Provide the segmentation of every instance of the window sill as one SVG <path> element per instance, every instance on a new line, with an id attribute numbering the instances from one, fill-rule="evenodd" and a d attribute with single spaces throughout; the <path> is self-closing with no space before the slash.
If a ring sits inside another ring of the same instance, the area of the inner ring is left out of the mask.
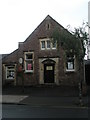
<path id="1" fill-rule="evenodd" d="M 33 73 L 33 70 L 27 70 L 23 73 Z"/>
<path id="2" fill-rule="evenodd" d="M 45 49 L 41 49 L 41 51 L 45 51 L 56 50 L 56 48 L 53 48 L 49 49 L 51 48 L 47 48 Z"/>
<path id="3" fill-rule="evenodd" d="M 75 72 L 75 69 L 70 70 L 66 69 L 66 72 Z"/>
<path id="4" fill-rule="evenodd" d="M 15 79 L 16 78 L 11 79 L 13 78 L 9 78 L 7 79 L 6 77 L 6 81 L 14 81 Z"/>
<path id="5" fill-rule="evenodd" d="M 55 50 L 57 49 L 53 47 L 52 49 Z"/>
<path id="6" fill-rule="evenodd" d="M 41 50 L 47 50 L 45 48 L 41 48 Z"/>

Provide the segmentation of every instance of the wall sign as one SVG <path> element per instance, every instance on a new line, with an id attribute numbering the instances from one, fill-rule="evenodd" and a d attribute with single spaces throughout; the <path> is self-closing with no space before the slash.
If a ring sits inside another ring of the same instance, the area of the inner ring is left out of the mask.
<path id="1" fill-rule="evenodd" d="M 23 63 L 23 59 L 21 58 L 19 58 L 19 63 L 22 64 Z"/>
<path id="2" fill-rule="evenodd" d="M 47 65 L 46 70 L 53 70 L 53 67 L 52 66 L 48 66 Z"/>

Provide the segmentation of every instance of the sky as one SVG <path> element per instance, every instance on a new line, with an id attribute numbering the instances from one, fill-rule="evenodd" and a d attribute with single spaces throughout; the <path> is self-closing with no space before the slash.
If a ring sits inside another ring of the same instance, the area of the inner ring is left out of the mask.
<path id="1" fill-rule="evenodd" d="M 77 27 L 81 26 L 83 22 L 88 22 L 88 4 L 89 0 L 0 0 L 0 54 L 6 54 L 10 53 L 16 49 L 18 48 L 18 43 L 20 42 L 24 42 L 26 39 L 45 18 L 48 14 L 49 15 L 64 27 L 65 27 L 66 29 L 69 24 L 71 27 L 71 29 L 75 27 L 77 28 Z"/>

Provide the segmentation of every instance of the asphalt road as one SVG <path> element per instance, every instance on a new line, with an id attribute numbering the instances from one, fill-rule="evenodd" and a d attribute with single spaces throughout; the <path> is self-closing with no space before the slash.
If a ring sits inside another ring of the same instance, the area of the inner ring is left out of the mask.
<path id="1" fill-rule="evenodd" d="M 2 104 L 0 104 L 0 120 L 1 120 L 2 116 Z"/>
<path id="2" fill-rule="evenodd" d="M 3 104 L 2 107 L 2 117 L 5 118 L 88 118 L 88 108 L 82 107 L 84 108 L 76 107 L 77 108 L 70 107 L 72 108 L 68 107 L 52 106 L 37 106 L 23 105 L 19 105 L 7 104 Z"/>

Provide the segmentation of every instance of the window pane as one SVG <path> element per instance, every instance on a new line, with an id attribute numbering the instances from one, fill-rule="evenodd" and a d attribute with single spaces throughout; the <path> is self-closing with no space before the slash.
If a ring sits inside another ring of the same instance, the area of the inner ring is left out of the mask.
<path id="1" fill-rule="evenodd" d="M 6 79 L 14 79 L 15 77 L 15 71 L 14 67 L 10 66 L 11 67 L 7 67 L 6 71 L 7 69 L 6 74 L 7 72 L 6 76 Z"/>
<path id="2" fill-rule="evenodd" d="M 50 48 L 51 46 L 51 42 L 49 41 L 47 41 L 47 48 Z"/>
<path id="3" fill-rule="evenodd" d="M 26 54 L 26 59 L 33 59 L 33 54 Z"/>
<path id="4" fill-rule="evenodd" d="M 33 61 L 29 61 L 27 62 L 26 63 L 26 70 L 33 70 Z"/>
<path id="5" fill-rule="evenodd" d="M 7 78 L 10 79 L 14 79 L 14 71 L 12 69 L 11 71 L 7 71 Z"/>
<path id="6" fill-rule="evenodd" d="M 41 41 L 41 48 L 45 48 L 45 41 Z"/>
<path id="7" fill-rule="evenodd" d="M 25 71 L 28 72 L 33 72 L 33 65 L 34 57 L 34 53 L 32 52 L 26 52 L 25 57 Z"/>
<path id="8" fill-rule="evenodd" d="M 52 48 L 56 48 L 56 42 L 53 42 L 52 44 Z"/>
<path id="9" fill-rule="evenodd" d="M 68 62 L 68 69 L 74 69 L 73 62 Z"/>
<path id="10" fill-rule="evenodd" d="M 73 70 L 74 68 L 74 58 L 72 57 L 67 57 L 67 61 L 66 65 L 68 70 Z"/>

